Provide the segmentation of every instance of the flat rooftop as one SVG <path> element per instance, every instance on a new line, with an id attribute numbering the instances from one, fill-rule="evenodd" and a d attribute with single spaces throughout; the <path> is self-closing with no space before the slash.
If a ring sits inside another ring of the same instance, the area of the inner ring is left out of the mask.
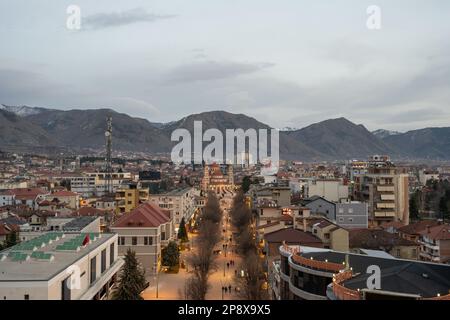
<path id="1" fill-rule="evenodd" d="M 103 244 L 116 235 L 112 233 L 91 233 L 69 232 L 48 232 L 38 237 L 18 244 L 0 252 L 0 282 L 13 281 L 48 281 L 61 272 L 99 246 Z M 82 244 L 88 234 L 90 240 L 88 244 L 84 246 Z"/>

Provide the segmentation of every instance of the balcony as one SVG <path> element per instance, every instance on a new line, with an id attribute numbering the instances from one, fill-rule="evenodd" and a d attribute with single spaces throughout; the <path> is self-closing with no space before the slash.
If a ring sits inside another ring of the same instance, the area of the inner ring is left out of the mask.
<path id="1" fill-rule="evenodd" d="M 380 192 L 394 192 L 395 190 L 394 186 L 382 186 L 378 185 L 377 187 L 377 191 Z"/>
<path id="2" fill-rule="evenodd" d="M 374 213 L 375 218 L 383 218 L 387 217 L 390 218 L 394 218 L 396 215 L 394 211 L 378 211 L 378 210 L 374 212 Z"/>

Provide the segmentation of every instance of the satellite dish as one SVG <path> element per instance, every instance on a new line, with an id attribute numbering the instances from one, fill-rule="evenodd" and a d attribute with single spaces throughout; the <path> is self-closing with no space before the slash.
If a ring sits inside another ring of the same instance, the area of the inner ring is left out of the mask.
<path id="1" fill-rule="evenodd" d="M 106 137 L 110 136 L 110 132 L 108 131 L 106 131 L 105 134 Z"/>

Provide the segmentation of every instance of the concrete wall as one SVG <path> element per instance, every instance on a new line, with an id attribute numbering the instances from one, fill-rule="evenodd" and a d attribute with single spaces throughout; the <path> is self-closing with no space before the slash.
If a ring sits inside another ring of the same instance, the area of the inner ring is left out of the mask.
<path id="1" fill-rule="evenodd" d="M 336 211 L 335 213 L 336 208 L 334 203 L 331 203 L 323 199 L 318 199 L 309 203 L 305 206 L 311 210 L 311 213 L 318 213 L 323 214 L 330 220 L 335 220 L 336 216 Z"/>
<path id="2" fill-rule="evenodd" d="M 338 203 L 334 206 L 336 206 L 336 223 L 340 226 L 344 228 L 368 228 L 368 205 L 365 203 Z"/>

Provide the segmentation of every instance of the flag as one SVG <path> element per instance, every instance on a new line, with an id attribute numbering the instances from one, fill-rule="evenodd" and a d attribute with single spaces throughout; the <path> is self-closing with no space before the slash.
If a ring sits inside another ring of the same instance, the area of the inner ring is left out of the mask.
<path id="1" fill-rule="evenodd" d="M 89 244 L 90 241 L 89 234 L 87 234 L 84 239 L 82 245 L 84 246 L 88 244 Z"/>

